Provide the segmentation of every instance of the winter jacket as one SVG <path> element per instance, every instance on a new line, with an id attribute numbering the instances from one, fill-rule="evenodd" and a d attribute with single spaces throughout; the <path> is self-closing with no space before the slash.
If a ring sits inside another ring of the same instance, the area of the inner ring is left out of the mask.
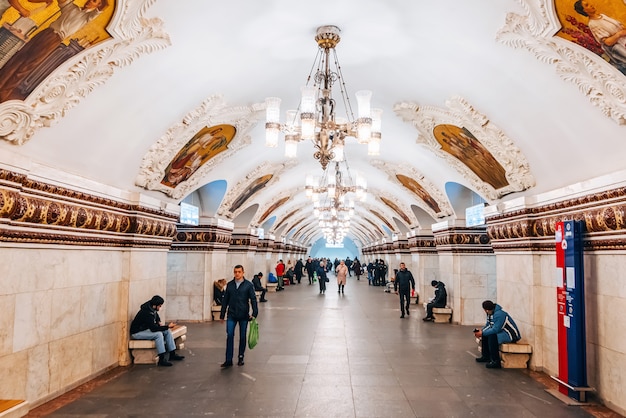
<path id="1" fill-rule="evenodd" d="M 228 318 L 235 320 L 245 320 L 250 318 L 250 303 L 252 306 L 252 316 L 256 318 L 258 315 L 258 308 L 254 286 L 252 283 L 244 278 L 243 282 L 237 287 L 234 279 L 227 284 L 222 304 L 220 315 L 220 319 L 224 319 L 227 311 L 228 313 Z"/>
<path id="2" fill-rule="evenodd" d="M 415 289 L 415 282 L 411 272 L 406 269 L 404 270 L 399 270 L 396 274 L 394 282 L 394 291 L 398 291 L 398 287 L 402 291 L 407 291 L 411 289 Z"/>
<path id="3" fill-rule="evenodd" d="M 486 323 L 482 330 L 482 335 L 485 336 L 497 334 L 498 344 L 513 342 L 517 342 L 521 337 L 520 333 L 515 323 L 508 313 L 503 310 L 500 305 L 496 304 L 492 315 L 487 314 L 487 318 Z"/>
<path id="4" fill-rule="evenodd" d="M 434 307 L 438 307 L 442 308 L 446 306 L 447 302 L 447 292 L 445 288 L 445 284 L 444 283 L 439 281 L 437 284 L 435 291 L 435 296 L 432 302 Z"/>
<path id="5" fill-rule="evenodd" d="M 141 331 L 149 329 L 153 332 L 164 331 L 168 329 L 167 325 L 164 326 L 160 325 L 161 320 L 157 312 L 151 305 L 149 300 L 141 305 L 140 309 L 131 323 L 130 332 L 131 335 Z"/>

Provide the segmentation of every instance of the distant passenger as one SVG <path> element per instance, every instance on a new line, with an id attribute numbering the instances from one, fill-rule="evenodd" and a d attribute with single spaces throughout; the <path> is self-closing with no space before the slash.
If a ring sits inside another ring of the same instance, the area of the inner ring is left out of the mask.
<path id="1" fill-rule="evenodd" d="M 521 337 L 520 333 L 515 323 L 509 314 L 502 309 L 501 306 L 489 300 L 483 302 L 482 306 L 486 313 L 487 317 L 485 326 L 481 330 L 475 329 L 474 334 L 477 338 L 481 338 L 482 354 L 481 358 L 475 358 L 478 363 L 487 363 L 486 368 L 501 368 L 501 361 L 499 353 L 499 345 L 504 343 L 517 342 Z"/>
<path id="2" fill-rule="evenodd" d="M 254 286 L 255 291 L 262 291 L 259 302 L 267 302 L 267 300 L 265 297 L 267 290 L 267 289 L 262 286 L 261 279 L 263 277 L 263 273 L 259 271 L 259 273 L 253 276 L 252 283 Z"/>
<path id="3" fill-rule="evenodd" d="M 224 295 L 225 288 L 227 283 L 226 279 L 219 279 L 214 282 L 214 303 L 219 306 L 221 306 Z"/>
<path id="4" fill-rule="evenodd" d="M 440 281 L 434 280 L 431 281 L 431 285 L 436 288 L 435 291 L 435 295 L 432 301 L 428 303 L 426 309 L 427 310 L 426 317 L 422 319 L 425 321 L 434 321 L 433 312 L 433 308 L 445 308 L 447 303 L 447 292 L 445 288 L 445 284 Z"/>

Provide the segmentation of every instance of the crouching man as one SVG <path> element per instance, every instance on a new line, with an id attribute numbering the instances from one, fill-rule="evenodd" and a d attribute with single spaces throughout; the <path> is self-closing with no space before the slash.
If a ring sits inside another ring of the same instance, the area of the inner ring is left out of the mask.
<path id="1" fill-rule="evenodd" d="M 501 306 L 487 299 L 481 304 L 487 315 L 485 326 L 480 330 L 475 328 L 474 333 L 475 337 L 481 338 L 482 352 L 482 356 L 475 360 L 480 363 L 487 363 L 486 368 L 501 368 L 501 361 L 499 351 L 499 345 L 503 343 L 517 342 L 521 337 L 520 333 L 515 323 L 509 314 L 502 309 Z"/>

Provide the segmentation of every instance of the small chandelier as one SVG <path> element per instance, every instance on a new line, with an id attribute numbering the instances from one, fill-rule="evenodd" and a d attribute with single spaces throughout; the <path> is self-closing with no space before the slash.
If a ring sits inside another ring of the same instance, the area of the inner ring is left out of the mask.
<path id="1" fill-rule="evenodd" d="M 277 147 L 279 134 L 283 131 L 285 138 L 285 157 L 295 158 L 297 154 L 297 143 L 303 140 L 311 140 L 315 148 L 314 156 L 325 170 L 330 160 L 342 161 L 346 137 L 355 137 L 360 144 L 368 144 L 368 155 L 379 155 L 381 135 L 381 121 L 382 109 L 370 109 L 371 91 L 358 91 L 356 95 L 358 110 L 358 118 L 354 117 L 335 49 L 340 40 L 338 27 L 330 25 L 318 27 L 315 39 L 319 48 L 311 73 L 316 69 L 313 77 L 309 74 L 306 86 L 302 88 L 302 98 L 298 110 L 288 110 L 285 124 L 280 124 L 280 98 L 272 97 L 266 99 L 266 147 Z M 332 86 L 339 81 L 341 97 L 346 109 L 347 119 L 336 117 L 336 103 L 332 93 Z M 331 50 L 333 55 L 335 69 L 331 69 Z M 313 85 L 308 84 L 313 78 Z"/>
<path id="2" fill-rule="evenodd" d="M 357 175 L 355 180 L 353 180 L 346 160 L 344 160 L 345 170 L 347 178 L 344 180 L 344 174 L 341 169 L 339 160 L 335 162 L 335 171 L 334 176 L 325 170 L 321 179 L 317 179 L 311 176 L 306 176 L 305 192 L 306 196 L 315 202 L 320 200 L 320 195 L 325 195 L 325 200 L 330 201 L 343 202 L 347 193 L 354 193 L 357 199 L 362 202 L 366 200 L 367 194 L 367 183 L 365 178 Z"/>

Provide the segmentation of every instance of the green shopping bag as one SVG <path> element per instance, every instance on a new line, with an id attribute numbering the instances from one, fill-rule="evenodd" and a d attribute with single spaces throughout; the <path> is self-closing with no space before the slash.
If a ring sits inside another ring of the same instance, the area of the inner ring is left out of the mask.
<path id="1" fill-rule="evenodd" d="M 313 279 L 312 281 L 313 283 L 317 282 L 317 274 L 315 271 L 313 275 Z"/>
<path id="2" fill-rule="evenodd" d="M 249 325 L 248 338 L 248 346 L 251 350 L 252 349 L 257 345 L 259 336 L 258 322 L 257 322 L 256 318 L 254 318 L 250 321 Z"/>

